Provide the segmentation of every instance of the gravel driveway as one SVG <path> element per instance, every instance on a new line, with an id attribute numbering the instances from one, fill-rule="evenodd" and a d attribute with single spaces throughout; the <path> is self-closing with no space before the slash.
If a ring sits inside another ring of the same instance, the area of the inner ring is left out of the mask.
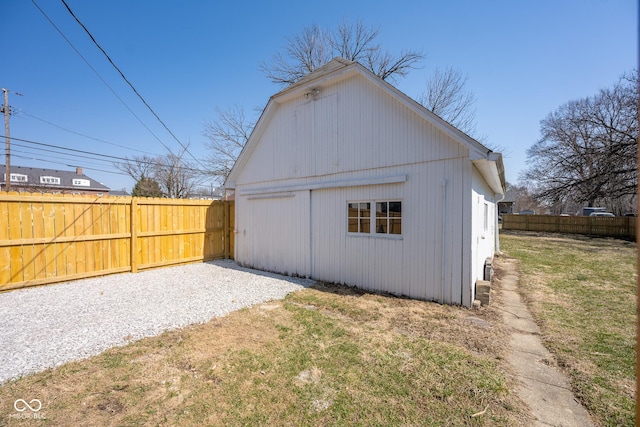
<path id="1" fill-rule="evenodd" d="M 198 323 L 203 323 L 244 307 L 274 299 L 281 299 L 291 292 L 312 285 L 314 281 L 261 272 L 240 267 L 232 261 L 222 260 L 146 271 L 135 274 L 127 273 L 13 291 L 0 294 L 0 383 L 16 377 L 98 354 L 111 347 L 122 345 L 134 340 L 157 335 L 164 331 Z"/>

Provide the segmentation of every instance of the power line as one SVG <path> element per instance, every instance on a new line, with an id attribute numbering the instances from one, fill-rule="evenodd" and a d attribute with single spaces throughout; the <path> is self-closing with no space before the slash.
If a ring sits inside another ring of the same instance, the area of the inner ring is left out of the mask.
<path id="1" fill-rule="evenodd" d="M 92 160 L 105 162 L 110 163 L 115 163 L 112 161 L 103 159 L 90 156 L 88 156 L 80 155 L 76 154 L 71 155 L 76 158 L 80 158 Z M 44 148 L 38 148 L 36 149 L 40 152 L 48 152 L 56 154 L 69 155 L 68 153 L 60 152 L 61 151 L 52 150 Z M 18 147 L 30 149 L 35 149 L 32 147 L 20 144 L 16 144 L 14 140 L 14 146 L 18 146 Z"/>
<path id="2" fill-rule="evenodd" d="M 132 160 L 125 157 L 114 156 L 110 155 L 83 150 L 68 148 L 57 145 L 19 138 L 12 136 L 11 141 L 18 141 L 45 147 L 53 148 L 61 150 L 71 151 L 71 152 L 84 154 L 92 156 L 97 156 L 103 158 L 105 157 L 111 159 L 118 160 L 124 162 L 131 162 Z M 187 166 L 181 166 L 182 169 L 202 174 L 208 174 L 207 170 L 198 169 Z M 134 159 L 136 162 L 154 165 L 160 163 L 153 159 L 148 160 Z M 87 157 L 93 160 L 101 160 L 91 157 Z M 77 157 L 84 157 L 84 156 L 73 154 Z M 1 139 L 5 135 L 0 135 Z M 41 151 L 47 151 L 49 150 L 43 149 Z M 113 162 L 118 164 L 121 162 Z M 63 153 L 55 152 L 61 154 Z"/>
<path id="3" fill-rule="evenodd" d="M 162 125 L 178 144 L 199 164 L 203 167 L 205 167 L 188 149 L 176 136 L 147 102 L 137 90 L 98 42 L 83 23 L 79 19 L 71 9 L 65 0 L 61 0 L 68 11 L 75 20 L 82 28 L 90 38 L 97 48 L 102 52 L 109 62 L 120 75 L 147 108 Z"/>
<path id="4" fill-rule="evenodd" d="M 67 132 L 87 138 L 95 141 L 100 142 L 121 148 L 125 149 L 155 156 L 159 156 L 158 154 L 136 149 L 131 147 L 122 145 L 98 138 L 87 135 L 81 132 L 70 129 L 56 124 L 36 116 L 24 110 L 19 109 L 19 113 L 30 117 L 41 122 L 56 128 L 63 130 Z"/>
<path id="5" fill-rule="evenodd" d="M 107 155 L 107 154 L 98 153 L 75 149 L 67 148 L 60 146 L 35 141 L 12 137 L 11 139 L 14 141 L 19 141 L 36 145 L 54 148 L 86 154 L 97 156 L 105 157 L 120 160 L 129 160 L 122 157 Z"/>
<path id="6" fill-rule="evenodd" d="M 24 156 L 29 156 L 34 159 L 38 156 L 44 154 L 37 151 L 35 151 L 21 149 L 17 150 L 12 150 L 12 158 L 15 153 L 21 154 Z M 78 166 L 78 162 L 72 157 L 66 156 L 60 152 L 55 154 L 62 154 L 61 156 L 57 156 L 52 154 L 47 154 L 47 159 L 55 159 L 67 162 L 74 162 L 75 165 Z M 81 164 L 82 167 L 86 167 L 91 166 L 100 167 L 111 166 L 108 164 L 106 165 L 91 161 L 83 160 Z"/>
<path id="7" fill-rule="evenodd" d="M 23 159 L 28 160 L 33 160 L 62 165 L 70 167 L 77 167 L 74 165 L 53 161 L 49 159 L 44 159 L 33 157 L 29 157 L 17 155 L 12 155 L 12 156 Z M 96 171 L 113 174 L 125 176 L 130 177 L 129 175 L 123 172 L 118 172 L 88 167 L 83 166 L 82 165 L 83 169 Z"/>
<path id="8" fill-rule="evenodd" d="M 122 161 L 112 161 L 94 157 L 75 154 L 70 154 L 54 150 L 51 150 L 43 148 L 39 148 L 35 149 L 31 147 L 20 144 L 15 144 L 13 145 L 30 150 L 37 150 L 35 153 L 30 151 L 13 150 L 13 153 L 18 152 L 27 155 L 35 155 L 42 154 L 39 152 L 47 152 L 61 155 L 65 157 L 60 157 L 49 154 L 48 158 L 54 158 L 67 161 L 77 161 L 78 158 L 107 163 L 118 168 L 118 165 L 123 165 L 127 164 L 126 159 Z M 82 164 L 83 167 L 88 164 L 96 164 L 83 159 Z M 149 161 L 139 161 L 139 162 L 147 164 L 154 164 L 157 162 Z M 128 174 L 123 172 L 118 174 L 120 174 L 128 176 Z"/>
<path id="9" fill-rule="evenodd" d="M 115 91 L 97 71 L 79 51 L 39 6 L 35 0 L 31 1 L 41 13 L 54 28 L 94 73 L 111 92 L 152 136 L 170 153 L 173 151 L 166 145 L 160 139 L 133 111 Z"/>

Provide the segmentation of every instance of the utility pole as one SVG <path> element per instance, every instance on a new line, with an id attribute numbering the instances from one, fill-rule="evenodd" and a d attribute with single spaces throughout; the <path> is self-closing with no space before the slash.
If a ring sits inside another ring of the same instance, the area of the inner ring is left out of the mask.
<path id="1" fill-rule="evenodd" d="M 5 182 L 5 191 L 11 191 L 10 166 L 10 135 L 9 116 L 8 91 L 6 88 L 1 88 L 4 93 L 4 108 L 5 136 L 6 165 Z"/>
<path id="2" fill-rule="evenodd" d="M 1 88 L 4 93 L 4 102 L 3 107 L 5 127 L 5 140 L 6 162 L 5 190 L 6 192 L 11 191 L 11 184 L 10 161 L 10 132 L 9 119 L 11 112 L 10 107 L 8 101 L 8 96 L 9 90 L 5 88 Z M 22 96 L 22 94 L 17 92 L 12 92 L 17 95 Z"/>

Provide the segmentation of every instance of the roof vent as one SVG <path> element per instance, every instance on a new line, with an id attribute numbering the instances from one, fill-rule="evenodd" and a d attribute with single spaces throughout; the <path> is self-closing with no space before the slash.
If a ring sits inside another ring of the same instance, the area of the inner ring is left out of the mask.
<path id="1" fill-rule="evenodd" d="M 317 99 L 321 92 L 320 89 L 316 88 L 314 88 L 307 92 L 305 94 L 305 98 L 308 99 L 308 98 Z"/>

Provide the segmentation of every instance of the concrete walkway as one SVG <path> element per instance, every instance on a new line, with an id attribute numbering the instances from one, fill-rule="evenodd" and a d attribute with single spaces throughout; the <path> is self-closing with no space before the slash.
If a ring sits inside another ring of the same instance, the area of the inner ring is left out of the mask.
<path id="1" fill-rule="evenodd" d="M 590 427 L 594 426 L 586 410 L 574 397 L 567 378 L 555 365 L 553 357 L 543 345 L 539 336 L 540 331 L 527 307 L 522 301 L 518 291 L 518 280 L 515 261 L 507 258 L 500 258 L 499 263 L 505 272 L 501 280 L 501 302 L 496 303 L 502 311 L 505 323 L 511 331 L 510 354 L 508 361 L 513 367 L 520 385 L 517 390 L 518 395 L 530 408 L 536 420 L 534 426 Z"/>

